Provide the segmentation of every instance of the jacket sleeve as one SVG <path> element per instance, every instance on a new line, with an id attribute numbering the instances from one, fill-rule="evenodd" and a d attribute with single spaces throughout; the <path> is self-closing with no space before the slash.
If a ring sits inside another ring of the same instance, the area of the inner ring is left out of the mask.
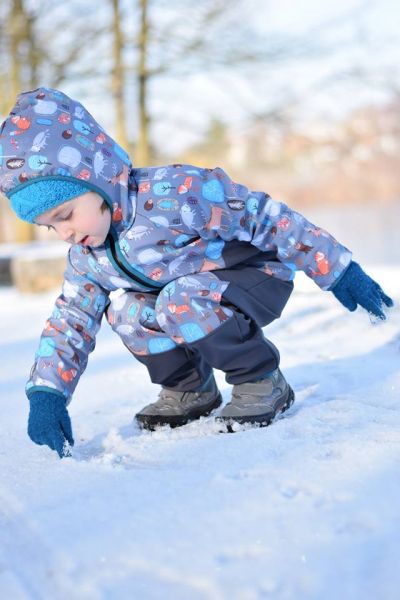
<path id="1" fill-rule="evenodd" d="M 86 275 L 79 273 L 73 266 L 71 260 L 72 247 L 70 251 L 61 294 L 56 300 L 53 312 L 46 322 L 35 357 L 35 361 L 26 386 L 26 391 L 28 398 L 34 391 L 45 391 L 55 393 L 64 397 L 68 404 L 81 375 L 85 370 L 89 355 L 95 347 L 95 338 L 101 324 L 102 317 L 109 302 L 108 297 L 108 292 L 97 283 Z"/>
<path id="2" fill-rule="evenodd" d="M 182 220 L 204 239 L 211 240 L 219 239 L 224 241 L 237 240 L 250 243 L 263 251 L 275 251 L 279 260 L 292 272 L 292 279 L 298 270 L 304 271 L 322 290 L 328 290 L 337 280 L 347 268 L 351 260 L 352 253 L 337 241 L 326 231 L 308 221 L 304 216 L 280 202 L 274 200 L 263 192 L 253 192 L 243 185 L 234 183 L 221 168 L 213 169 L 198 169 L 191 188 L 192 195 L 188 196 L 181 205 Z"/>

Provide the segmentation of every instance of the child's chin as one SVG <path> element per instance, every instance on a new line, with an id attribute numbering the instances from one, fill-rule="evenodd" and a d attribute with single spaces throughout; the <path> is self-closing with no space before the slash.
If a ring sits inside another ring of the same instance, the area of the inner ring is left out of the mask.
<path id="1" fill-rule="evenodd" d="M 100 246 L 104 244 L 105 243 L 105 239 L 99 238 L 97 238 L 93 240 L 93 241 L 90 245 L 90 247 L 94 247 L 95 248 Z"/>

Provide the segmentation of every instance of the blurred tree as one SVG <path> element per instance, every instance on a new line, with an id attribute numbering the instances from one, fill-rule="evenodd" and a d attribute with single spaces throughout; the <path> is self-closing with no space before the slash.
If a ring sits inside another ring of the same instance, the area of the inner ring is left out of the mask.
<path id="1" fill-rule="evenodd" d="M 227 124 L 218 119 L 213 118 L 210 123 L 202 141 L 196 144 L 195 144 L 184 153 L 185 158 L 185 162 L 196 164 L 204 162 L 205 157 L 209 166 L 220 164 L 222 156 L 227 156 L 230 152 L 231 141 L 229 135 L 229 130 Z"/>
<path id="2" fill-rule="evenodd" d="M 153 76 L 147 65 L 148 57 L 149 32 L 148 11 L 148 0 L 139 0 L 140 14 L 139 22 L 140 26 L 137 38 L 138 55 L 137 70 L 138 96 L 138 136 L 136 146 L 136 159 L 138 164 L 145 165 L 151 163 L 149 138 L 149 127 L 150 119 L 148 105 L 148 92 L 149 80 Z"/>
<path id="3" fill-rule="evenodd" d="M 26 83 L 29 89 L 35 88 L 36 80 L 36 73 L 38 56 L 34 31 L 35 15 L 27 10 L 23 0 L 11 0 L 8 12 L 2 26 L 2 39 L 8 39 L 9 51 L 8 55 L 10 62 L 9 78 L 6 78 L 3 71 L 1 88 L 3 92 L 2 102 L 8 106 L 13 102 Z M 32 240 L 34 236 L 33 226 L 15 218 L 15 241 L 24 242 Z"/>
<path id="4" fill-rule="evenodd" d="M 207 68 L 207 62 L 212 52 L 214 62 L 218 61 L 221 43 L 210 44 L 210 40 L 204 32 L 222 25 L 222 20 L 232 8 L 238 4 L 238 0 L 219 0 L 207 1 L 195 6 L 185 0 L 170 3 L 139 0 L 139 27 L 136 38 L 137 61 L 134 71 L 137 77 L 138 99 L 138 134 L 136 146 L 136 159 L 139 164 L 149 164 L 153 159 L 150 142 L 150 133 L 151 119 L 149 105 L 149 89 L 156 79 L 167 75 L 171 77 L 182 77 L 179 68 L 187 62 L 196 61 L 196 70 Z M 178 15 L 190 12 L 190 28 Z M 153 19 L 149 15 L 150 9 L 153 9 Z M 215 40 L 222 38 L 217 35 Z"/>
<path id="5" fill-rule="evenodd" d="M 36 30 L 40 12 L 38 8 L 34 8 L 25 0 L 4 0 L 0 6 L 0 49 L 1 53 L 0 66 L 0 113 L 5 114 L 22 89 L 34 89 L 38 84 L 38 70 L 43 54 Z"/>
<path id="6" fill-rule="evenodd" d="M 2 0 L 0 4 L 0 114 L 6 115 L 14 103 L 17 96 L 22 90 L 35 89 L 39 84 L 60 87 L 65 80 L 72 77 L 71 73 L 84 47 L 92 44 L 94 40 L 104 32 L 105 27 L 93 24 L 89 30 L 86 22 L 78 20 L 75 26 L 68 31 L 68 42 L 63 45 L 61 53 L 55 51 L 60 35 L 67 29 L 65 16 L 57 5 L 47 0 L 43 0 L 40 4 L 27 0 Z M 14 231 L 12 238 L 20 243 L 34 239 L 34 227 L 17 219 L 12 214 L 6 219 L 12 223 L 6 227 Z M 83 65 L 78 77 L 83 77 L 89 70 L 88 65 Z M 43 25 L 45 20 L 53 20 L 51 29 Z M 61 24 L 57 25 L 60 18 Z"/>
<path id="7" fill-rule="evenodd" d="M 275 69 L 306 59 L 320 59 L 335 53 L 336 47 L 334 43 L 326 42 L 324 37 L 333 28 L 343 26 L 349 13 L 336 21 L 323 23 L 318 29 L 297 34 L 272 32 L 268 36 L 256 32 L 250 21 L 243 17 L 247 8 L 244 0 L 205 0 L 194 5 L 190 0 L 139 0 L 139 18 L 134 14 L 138 28 L 134 48 L 137 52 L 137 60 L 132 69 L 137 79 L 138 115 L 139 120 L 136 156 L 138 164 L 147 164 L 153 160 L 150 144 L 151 136 L 149 130 L 152 124 L 157 118 L 154 108 L 150 110 L 149 96 L 158 97 L 157 91 L 162 90 L 163 83 L 168 80 L 167 87 L 175 86 L 178 90 L 183 88 L 185 80 L 197 73 L 206 73 L 209 80 L 230 91 L 231 98 L 244 107 L 248 115 L 271 122 L 283 123 L 288 118 L 284 111 L 297 103 L 297 92 L 294 87 L 286 84 L 281 94 L 268 93 L 261 109 L 251 106 L 251 93 L 246 96 L 240 88 L 233 87 L 229 77 L 241 71 L 248 91 L 258 85 L 261 72 L 264 78 Z"/>
<path id="8" fill-rule="evenodd" d="M 124 91 L 126 87 L 126 71 L 123 58 L 124 44 L 124 36 L 121 27 L 121 13 L 120 0 L 111 0 L 113 17 L 112 22 L 113 50 L 113 60 L 111 78 L 111 85 L 115 106 L 115 123 L 116 137 L 118 141 L 129 153 L 130 149 L 130 144 L 128 139 L 126 123 L 125 100 L 125 96 Z"/>

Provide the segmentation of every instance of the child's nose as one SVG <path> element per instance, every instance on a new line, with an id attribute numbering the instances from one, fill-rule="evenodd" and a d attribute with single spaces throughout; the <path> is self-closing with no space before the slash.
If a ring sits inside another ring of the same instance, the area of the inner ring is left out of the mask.
<path id="1" fill-rule="evenodd" d="M 74 231 L 68 225 L 60 224 L 57 228 L 57 232 L 59 236 L 63 241 L 71 243 L 74 243 Z"/>

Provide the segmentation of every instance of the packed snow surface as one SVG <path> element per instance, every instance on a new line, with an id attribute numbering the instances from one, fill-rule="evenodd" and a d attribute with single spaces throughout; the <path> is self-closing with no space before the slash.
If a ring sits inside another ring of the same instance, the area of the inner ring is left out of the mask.
<path id="1" fill-rule="evenodd" d="M 366 311 L 347 312 L 329 292 L 322 292 L 306 277 L 296 279 L 296 290 L 281 319 L 264 330 L 281 351 L 282 369 L 297 394 L 294 406 L 267 428 L 242 430 L 232 434 L 220 434 L 212 416 L 176 429 L 165 428 L 153 433 L 138 430 L 133 421 L 134 413 L 157 397 L 158 387 L 151 384 L 144 367 L 134 360 L 105 322 L 95 349 L 69 408 L 76 442 L 71 458 L 60 460 L 53 451 L 33 444 L 26 435 L 28 404 L 23 391 L 44 321 L 50 313 L 56 292 L 38 296 L 22 296 L 13 288 L 0 289 L 0 374 L 2 417 L 0 423 L 0 598 L 25 599 L 147 599 L 170 598 L 176 600 L 225 599 L 251 600 L 259 598 L 321 600 L 398 599 L 400 577 L 400 268 L 366 268 L 397 301 L 384 323 L 372 324 Z M 231 391 L 221 372 L 215 372 L 226 402 Z"/>

